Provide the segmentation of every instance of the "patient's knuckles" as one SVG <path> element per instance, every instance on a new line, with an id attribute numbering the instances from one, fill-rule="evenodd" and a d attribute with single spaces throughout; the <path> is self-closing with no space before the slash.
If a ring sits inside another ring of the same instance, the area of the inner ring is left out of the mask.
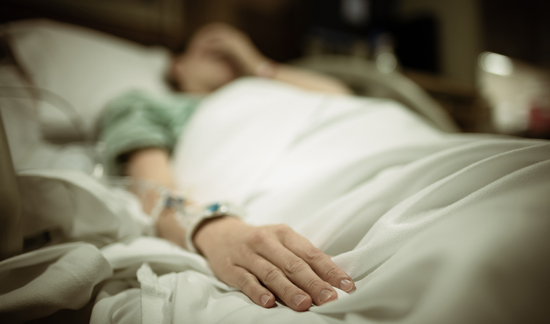
<path id="1" fill-rule="evenodd" d="M 264 269 L 261 279 L 266 285 L 269 285 L 275 282 L 284 275 L 281 270 L 275 267 L 269 267 L 271 268 Z"/>
<path id="2" fill-rule="evenodd" d="M 246 294 L 252 298 L 258 299 L 257 298 L 262 292 L 263 288 L 261 286 L 253 276 L 254 275 L 247 273 L 249 274 L 244 274 L 240 279 L 240 284 L 239 288 Z"/>
<path id="3" fill-rule="evenodd" d="M 294 259 L 287 260 L 284 266 L 284 270 L 287 276 L 292 276 L 296 274 L 304 271 L 308 269 L 309 267 L 303 260 L 296 258 Z"/>
<path id="4" fill-rule="evenodd" d="M 260 246 L 266 244 L 270 237 L 268 231 L 264 228 L 257 228 L 250 232 L 246 238 L 247 243 L 251 246 Z"/>
<path id="5" fill-rule="evenodd" d="M 285 302 L 285 303 L 289 304 L 288 301 L 292 300 L 293 297 L 300 293 L 300 290 L 295 286 L 291 284 L 290 284 L 283 286 L 282 295 L 278 297 L 282 298 Z"/>
<path id="6" fill-rule="evenodd" d="M 336 267 L 333 266 L 324 272 L 322 279 L 328 282 L 335 284 L 345 277 L 340 269 Z"/>
<path id="7" fill-rule="evenodd" d="M 253 275 L 249 273 L 243 273 L 239 275 L 238 276 L 236 279 L 236 286 L 242 290 L 244 291 L 248 291 L 250 290 L 249 288 L 253 283 Z"/>
<path id="8" fill-rule="evenodd" d="M 305 260 L 309 263 L 315 262 L 322 261 L 326 256 L 320 249 L 313 247 L 305 250 L 304 255 Z"/>
<path id="9" fill-rule="evenodd" d="M 305 287 L 307 292 L 311 295 L 318 295 L 320 291 L 324 288 L 330 288 L 330 285 L 328 285 L 319 279 L 313 278 L 308 281 L 308 283 L 303 287 Z"/>
<path id="10" fill-rule="evenodd" d="M 279 224 L 275 225 L 272 225 L 271 227 L 276 234 L 280 237 L 288 235 L 289 233 L 293 233 L 293 230 L 286 224 Z"/>

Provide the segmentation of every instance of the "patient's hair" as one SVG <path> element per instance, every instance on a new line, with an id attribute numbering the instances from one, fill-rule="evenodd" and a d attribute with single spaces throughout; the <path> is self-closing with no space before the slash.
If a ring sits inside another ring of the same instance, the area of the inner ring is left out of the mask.
<path id="1" fill-rule="evenodd" d="M 175 74 L 174 65 L 174 59 L 178 56 L 174 55 L 173 55 L 171 59 L 170 66 L 167 70 L 164 76 L 164 80 L 169 86 L 171 90 L 178 92 L 180 91 L 179 84 Z"/>
<path id="2" fill-rule="evenodd" d="M 188 39 L 187 41 L 180 45 L 177 49 L 173 50 L 172 51 L 170 66 L 167 70 L 164 76 L 165 81 L 173 91 L 179 92 L 181 91 L 179 85 L 178 80 L 177 80 L 174 68 L 174 62 L 176 58 L 184 53 L 187 49 L 187 45 Z"/>

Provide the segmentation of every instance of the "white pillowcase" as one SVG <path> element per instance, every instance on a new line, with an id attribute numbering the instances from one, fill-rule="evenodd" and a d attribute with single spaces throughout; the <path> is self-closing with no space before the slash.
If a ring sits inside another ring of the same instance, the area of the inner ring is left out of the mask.
<path id="1" fill-rule="evenodd" d="M 53 93 L 45 96 L 39 103 L 39 118 L 43 135 L 47 138 L 65 142 L 77 139 L 83 133 L 89 138 L 93 138 L 101 111 L 107 101 L 125 91 L 136 88 L 159 94 L 170 92 L 169 86 L 163 80 L 169 64 L 170 56 L 168 50 L 157 47 L 148 47 L 85 28 L 47 20 L 28 20 L 8 24 L 2 27 L 11 37 L 14 53 L 30 75 L 35 86 Z M 73 108 L 60 107 L 65 99 Z M 75 130 L 75 120 L 80 130 Z"/>

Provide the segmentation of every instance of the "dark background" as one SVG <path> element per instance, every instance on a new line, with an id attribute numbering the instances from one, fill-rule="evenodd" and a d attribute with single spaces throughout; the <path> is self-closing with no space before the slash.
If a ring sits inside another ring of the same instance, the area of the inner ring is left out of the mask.
<path id="1" fill-rule="evenodd" d="M 346 44 L 358 39 L 373 47 L 376 43 L 377 34 L 388 33 L 392 36 L 396 53 L 402 66 L 438 74 L 445 74 L 446 70 L 442 64 L 445 60 L 442 42 L 447 17 L 434 10 L 430 10 L 430 6 L 451 8 L 458 3 L 470 2 L 474 9 L 457 11 L 455 15 L 475 15 L 477 39 L 457 39 L 456 42 L 477 42 L 478 51 L 487 50 L 517 58 L 546 68 L 550 67 L 550 1 L 540 0 L 424 0 L 356 0 L 367 4 L 369 14 L 360 25 L 348 23 L 341 13 L 342 0 L 110 0 L 77 0 L 73 1 L 49 0 L 1 0 L 0 5 L 0 23 L 21 19 L 37 17 L 47 17 L 91 27 L 143 43 L 164 45 L 176 51 L 181 50 L 191 34 L 200 26 L 211 21 L 222 21 L 230 23 L 246 31 L 265 54 L 277 60 L 286 61 L 305 55 L 308 40 L 313 37 L 320 38 L 325 42 L 332 43 L 342 51 Z M 412 14 L 403 14 L 403 9 L 412 3 L 418 3 L 421 10 Z M 471 27 L 472 17 L 464 17 L 462 28 L 458 21 L 456 29 Z M 147 17 L 137 12 L 133 14 L 129 8 L 138 8 L 153 14 Z M 106 12 L 125 13 L 127 18 L 120 15 L 107 19 Z M 462 81 L 471 82 L 472 78 L 464 77 Z M 100 6 L 99 10 L 89 10 Z M 165 23 L 172 20 L 178 23 Z"/>
<path id="2" fill-rule="evenodd" d="M 87 26 L 148 45 L 163 45 L 176 52 L 181 51 L 194 31 L 206 23 L 216 21 L 229 23 L 247 32 L 263 53 L 275 60 L 285 62 L 314 53 L 334 53 L 359 56 L 372 60 L 380 44 L 390 45 L 399 62 L 401 71 L 431 94 L 445 106 L 465 130 L 475 130 L 471 124 L 482 115 L 476 85 L 477 61 L 480 52 L 491 51 L 521 60 L 541 69 L 550 69 L 550 1 L 544 0 L 154 0 L 0 0 L 0 23 L 29 18 L 45 17 Z M 354 14 L 367 8 L 359 20 L 351 21 L 342 11 L 344 5 L 352 5 Z"/>

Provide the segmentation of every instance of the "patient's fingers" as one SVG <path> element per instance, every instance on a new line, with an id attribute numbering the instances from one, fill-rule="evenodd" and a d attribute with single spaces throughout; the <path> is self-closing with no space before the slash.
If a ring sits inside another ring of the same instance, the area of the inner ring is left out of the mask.
<path id="1" fill-rule="evenodd" d="M 313 300 L 317 306 L 337 298 L 336 292 L 331 285 L 342 288 L 346 291 L 353 291 L 353 283 L 348 275 L 331 261 L 329 257 L 314 247 L 309 241 L 293 231 L 287 225 L 277 225 L 254 227 L 234 218 L 228 217 L 206 223 L 195 235 L 194 243 L 208 260 L 214 272 L 222 281 L 239 288 L 257 304 L 266 307 L 274 306 L 276 295 L 291 308 L 298 311 L 308 310 Z"/>
<path id="2" fill-rule="evenodd" d="M 303 259 L 297 256 L 289 250 L 278 241 L 273 240 L 257 246 L 258 253 L 267 259 L 277 267 L 283 275 L 289 279 L 292 283 L 305 291 L 311 298 L 316 305 L 321 305 L 337 298 L 337 294 L 332 287 L 330 283 L 326 282 L 319 277 Z"/>
<path id="3" fill-rule="evenodd" d="M 331 260 L 331 258 L 313 245 L 309 240 L 298 234 L 288 227 L 287 228 L 283 228 L 278 232 L 284 245 L 297 256 L 305 261 L 319 277 L 333 286 L 347 292 L 355 291 L 355 286 L 351 278 Z"/>
<path id="4" fill-rule="evenodd" d="M 299 288 L 292 282 L 289 279 L 281 269 L 262 257 L 256 254 L 249 254 L 238 260 L 238 263 L 255 275 L 266 287 L 283 301 L 289 307 L 297 311 L 304 311 L 310 308 L 312 301 L 311 297 L 305 292 Z M 285 249 L 282 245 L 280 249 Z"/>
<path id="5" fill-rule="evenodd" d="M 226 271 L 219 275 L 220 279 L 232 286 L 240 289 L 245 294 L 255 303 L 260 306 L 268 308 L 273 306 L 275 303 L 275 298 L 271 292 L 260 284 L 257 277 L 242 267 L 232 265 L 227 267 Z"/>

